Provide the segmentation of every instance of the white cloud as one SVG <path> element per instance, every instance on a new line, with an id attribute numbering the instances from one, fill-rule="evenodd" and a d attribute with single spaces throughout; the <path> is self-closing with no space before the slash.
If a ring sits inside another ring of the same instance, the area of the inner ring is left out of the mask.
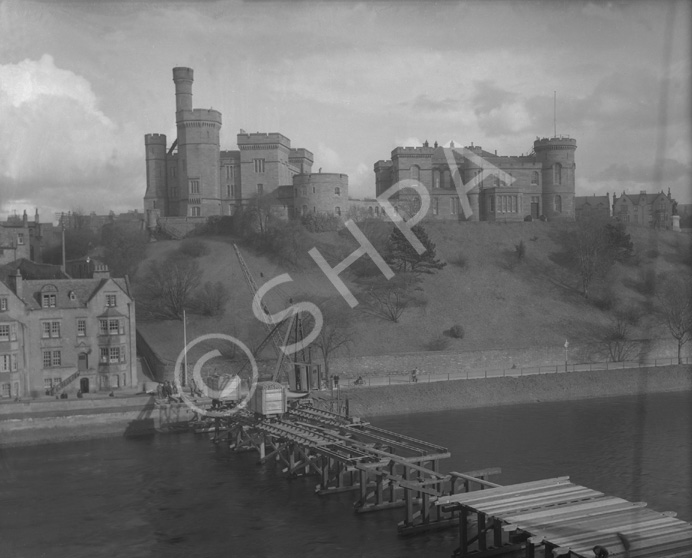
<path id="1" fill-rule="evenodd" d="M 22 199 L 34 199 L 34 204 L 53 207 L 75 204 L 121 207 L 128 192 L 126 184 L 113 179 L 117 175 L 132 178 L 140 139 L 130 126 L 120 127 L 98 108 L 98 100 L 87 80 L 71 71 L 57 68 L 51 55 L 44 55 L 38 60 L 25 60 L 16 64 L 0 65 L 0 121 L 4 122 L 0 130 L 0 178 L 3 183 L 3 198 L 0 202 L 5 210 Z"/>

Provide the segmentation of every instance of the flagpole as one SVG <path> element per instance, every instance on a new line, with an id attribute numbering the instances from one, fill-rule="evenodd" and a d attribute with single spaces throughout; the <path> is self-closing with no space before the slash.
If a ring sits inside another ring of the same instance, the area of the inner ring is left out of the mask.
<path id="1" fill-rule="evenodd" d="M 182 385 L 185 386 L 187 385 L 187 346 L 186 323 L 186 314 L 184 309 L 183 311 L 183 322 L 184 344 L 184 367 L 182 381 Z"/>

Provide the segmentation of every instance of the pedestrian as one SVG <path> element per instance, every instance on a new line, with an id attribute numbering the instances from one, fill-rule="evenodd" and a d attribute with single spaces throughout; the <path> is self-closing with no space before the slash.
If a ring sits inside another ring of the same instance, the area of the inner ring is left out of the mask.
<path id="1" fill-rule="evenodd" d="M 411 374 L 411 379 L 412 383 L 417 383 L 418 379 L 418 368 L 414 368 L 414 369 Z"/>
<path id="2" fill-rule="evenodd" d="M 338 375 L 334 375 L 333 378 L 333 382 L 334 388 L 338 388 L 339 386 L 339 377 Z"/>

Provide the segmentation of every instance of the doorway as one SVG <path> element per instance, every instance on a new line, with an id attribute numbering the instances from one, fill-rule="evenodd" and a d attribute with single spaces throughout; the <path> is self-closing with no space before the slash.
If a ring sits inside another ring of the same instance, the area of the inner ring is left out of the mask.
<path id="1" fill-rule="evenodd" d="M 83 393 L 89 393 L 89 379 L 87 378 L 81 378 L 80 381 L 80 391 Z"/>
<path id="2" fill-rule="evenodd" d="M 87 370 L 88 368 L 88 355 L 85 353 L 80 353 L 78 356 L 78 371 L 82 372 Z"/>

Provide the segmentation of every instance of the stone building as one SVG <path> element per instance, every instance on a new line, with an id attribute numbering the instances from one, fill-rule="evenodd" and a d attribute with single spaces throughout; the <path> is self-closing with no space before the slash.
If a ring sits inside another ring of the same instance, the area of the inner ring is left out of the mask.
<path id="1" fill-rule="evenodd" d="M 89 279 L 24 279 L 18 270 L 0 280 L 0 397 L 35 397 L 68 380 L 61 390 L 68 392 L 89 392 L 116 389 L 137 384 L 137 372 L 135 333 L 135 306 L 127 280 L 110 278 L 107 269 L 100 269 Z"/>
<path id="2" fill-rule="evenodd" d="M 495 221 L 521 221 L 527 216 L 538 218 L 543 215 L 550 220 L 574 218 L 575 170 L 574 154 L 577 146 L 576 140 L 567 137 L 537 138 L 529 155 L 503 156 L 483 150 L 480 146 L 471 145 L 465 148 L 476 156 L 472 160 L 464 156 L 461 151 L 446 150 L 454 155 L 454 163 L 451 168 L 443 148 L 436 143 L 432 148 L 426 141 L 422 147 L 397 147 L 391 153 L 391 159 L 376 161 L 374 168 L 376 179 L 376 192 L 378 196 L 390 187 L 403 179 L 414 179 L 422 183 L 431 195 L 431 205 L 426 219 L 466 220 L 455 187 L 455 178 L 465 184 L 485 171 L 484 164 L 491 165 L 509 174 L 514 180 L 511 184 L 488 172 L 480 184 L 467 192 L 472 213 L 470 220 Z"/>
<path id="3" fill-rule="evenodd" d="M 313 155 L 307 148 L 291 148 L 290 139 L 279 133 L 248 133 L 241 129 L 237 136 L 237 150 L 220 150 L 219 134 L 222 123 L 221 113 L 211 109 L 194 109 L 192 103 L 193 69 L 177 67 L 173 69 L 173 80 L 175 85 L 177 137 L 169 147 L 164 134 L 146 134 L 145 139 L 147 189 L 143 200 L 149 226 L 153 228 L 158 218 L 203 218 L 220 215 L 231 215 L 239 208 L 261 198 L 277 208 L 278 212 L 290 217 L 298 217 L 310 211 L 345 215 L 348 211 L 348 176 L 344 174 L 312 173 Z"/>
<path id="4" fill-rule="evenodd" d="M 651 226 L 657 228 L 673 228 L 673 217 L 676 213 L 677 202 L 671 197 L 670 188 L 667 195 L 662 191 L 659 193 L 649 194 L 644 190 L 637 194 L 630 195 L 623 192 L 620 197 L 613 196 L 613 206 L 612 216 L 625 223 Z"/>
<path id="5" fill-rule="evenodd" d="M 575 217 L 577 220 L 586 215 L 593 215 L 607 218 L 611 216 L 611 208 L 610 197 L 609 193 L 604 196 L 596 196 L 595 194 L 591 196 L 575 196 Z"/>
<path id="6" fill-rule="evenodd" d="M 49 246 L 54 228 L 52 223 L 40 223 L 38 210 L 36 210 L 33 220 L 29 220 L 25 209 L 22 216 L 10 215 L 5 223 L 0 223 L 0 265 L 4 265 L 10 262 L 24 258 L 39 263 L 43 262 L 43 251 Z"/>

